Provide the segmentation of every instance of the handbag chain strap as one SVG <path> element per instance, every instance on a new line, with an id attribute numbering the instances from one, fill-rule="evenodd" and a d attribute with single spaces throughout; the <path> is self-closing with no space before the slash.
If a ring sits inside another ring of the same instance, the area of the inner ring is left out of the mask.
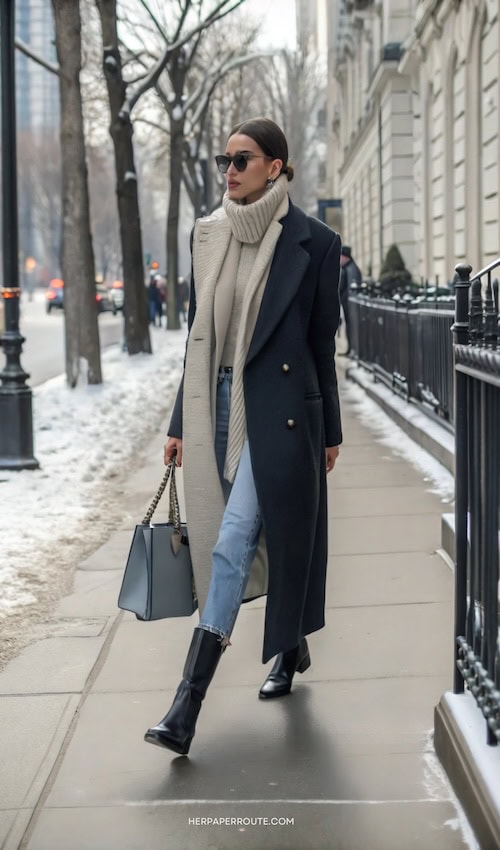
<path id="1" fill-rule="evenodd" d="M 175 476 L 175 472 L 176 462 L 174 457 L 167 466 L 165 473 L 156 493 L 146 514 L 142 521 L 142 525 L 149 525 L 159 502 L 163 494 L 170 477 L 171 477 L 169 492 L 169 521 L 178 532 L 181 528 L 180 511 Z"/>

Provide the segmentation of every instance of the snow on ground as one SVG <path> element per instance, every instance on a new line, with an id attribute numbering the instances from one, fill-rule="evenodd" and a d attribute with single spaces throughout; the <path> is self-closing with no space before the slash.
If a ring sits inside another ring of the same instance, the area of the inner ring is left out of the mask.
<path id="1" fill-rule="evenodd" d="M 374 401 L 367 397 L 362 388 L 350 381 L 346 381 L 343 387 L 343 399 L 353 405 L 353 411 L 363 424 L 373 430 L 377 440 L 408 461 L 423 473 L 424 479 L 429 485 L 429 490 L 439 496 L 443 503 L 451 503 L 454 498 L 454 478 L 445 467 L 404 433 Z"/>
<path id="2" fill-rule="evenodd" d="M 104 518 L 94 533 L 101 534 L 107 517 L 117 523 L 118 517 L 112 494 L 114 481 L 132 464 L 143 446 L 144 436 L 157 430 L 166 432 L 167 414 L 175 395 L 181 373 L 185 343 L 185 330 L 166 332 L 156 328 L 152 333 L 153 354 L 130 357 L 116 346 L 105 352 L 102 359 L 104 383 L 99 386 L 82 385 L 73 390 L 69 390 L 62 375 L 40 385 L 33 392 L 33 409 L 35 454 L 41 470 L 16 472 L 0 471 L 0 620 L 23 606 L 33 606 L 51 582 L 62 581 L 61 566 L 73 564 L 79 546 L 91 544 L 95 517 Z"/>

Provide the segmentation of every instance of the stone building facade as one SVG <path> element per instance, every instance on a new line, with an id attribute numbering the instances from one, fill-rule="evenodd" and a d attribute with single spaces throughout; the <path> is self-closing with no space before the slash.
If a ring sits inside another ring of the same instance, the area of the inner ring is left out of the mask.
<path id="1" fill-rule="evenodd" d="M 499 103 L 500 55 L 499 0 L 329 0 L 329 193 L 342 201 L 342 235 L 350 244 L 364 272 L 377 276 L 388 246 L 396 242 L 414 279 L 449 281 L 456 263 L 465 259 L 478 269 L 500 254 L 500 198 L 498 169 L 500 149 Z"/>

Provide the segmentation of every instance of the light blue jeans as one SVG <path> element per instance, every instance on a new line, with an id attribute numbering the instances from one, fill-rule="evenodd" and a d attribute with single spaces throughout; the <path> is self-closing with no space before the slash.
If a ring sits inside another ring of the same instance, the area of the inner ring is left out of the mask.
<path id="1" fill-rule="evenodd" d="M 221 370 L 218 377 L 217 392 L 215 449 L 219 475 L 223 490 L 226 506 L 217 542 L 212 554 L 212 570 L 207 600 L 201 615 L 199 627 L 229 639 L 242 601 L 262 526 L 262 520 L 257 497 L 251 464 L 248 440 L 244 445 L 235 478 L 232 485 L 222 477 L 226 453 L 231 396 L 232 374 Z"/>

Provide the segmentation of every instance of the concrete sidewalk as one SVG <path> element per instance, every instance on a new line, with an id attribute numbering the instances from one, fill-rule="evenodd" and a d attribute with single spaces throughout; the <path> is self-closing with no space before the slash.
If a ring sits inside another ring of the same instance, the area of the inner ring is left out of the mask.
<path id="1" fill-rule="evenodd" d="M 142 624 L 115 607 L 132 531 L 129 523 L 78 568 L 73 594 L 62 600 L 55 613 L 53 636 L 29 647 L 0 674 L 0 847 L 4 850 L 260 850 L 452 850 L 473 846 L 463 838 L 468 826 L 437 763 L 432 746 L 433 709 L 452 678 L 452 571 L 439 555 L 442 503 L 428 491 L 422 474 L 375 441 L 371 432 L 356 419 L 354 409 L 343 391 L 344 446 L 335 472 L 330 477 L 330 558 L 326 629 L 310 638 L 312 667 L 296 679 L 292 696 L 272 702 L 259 701 L 256 694 L 266 672 L 260 663 L 264 608 L 261 600 L 242 608 L 231 647 L 222 660 L 203 707 L 189 758 L 179 757 L 143 743 L 144 730 L 159 719 L 170 705 L 196 618 Z M 149 461 L 124 492 L 124 509 L 140 519 L 158 483 L 162 438 L 158 438 L 148 452 Z"/>

